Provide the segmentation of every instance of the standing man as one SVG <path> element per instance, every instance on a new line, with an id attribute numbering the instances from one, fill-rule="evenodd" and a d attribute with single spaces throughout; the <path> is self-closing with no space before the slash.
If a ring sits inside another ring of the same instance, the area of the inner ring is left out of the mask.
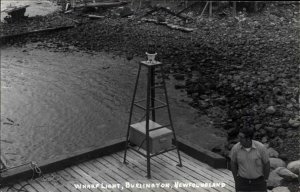
<path id="1" fill-rule="evenodd" d="M 233 146 L 230 156 L 231 160 L 231 169 L 235 182 L 235 187 L 237 192 L 251 191 L 260 192 L 267 192 L 266 180 L 268 179 L 270 171 L 270 167 L 269 156 L 266 147 L 261 143 L 257 141 L 253 140 L 252 141 L 254 132 L 252 128 L 242 128 L 239 133 L 239 138 L 240 142 L 239 142 Z"/>

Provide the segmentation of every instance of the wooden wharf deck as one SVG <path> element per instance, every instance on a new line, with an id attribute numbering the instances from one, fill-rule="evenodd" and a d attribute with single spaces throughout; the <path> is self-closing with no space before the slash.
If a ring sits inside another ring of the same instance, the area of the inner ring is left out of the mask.
<path id="1" fill-rule="evenodd" d="M 172 151 L 156 156 L 151 159 L 151 170 L 152 178 L 147 180 L 146 173 L 146 158 L 137 153 L 132 150 L 128 150 L 127 155 L 127 160 L 128 164 L 122 164 L 124 151 L 122 151 L 98 158 L 93 159 L 52 173 L 46 174 L 38 178 L 20 182 L 13 185 L 15 189 L 6 187 L 0 188 L 0 192 L 12 192 L 23 187 L 23 189 L 29 192 L 83 192 L 106 191 L 123 191 L 130 192 L 141 191 L 166 192 L 170 191 L 179 192 L 188 192 L 192 191 L 207 192 L 231 192 L 235 191 L 233 178 L 231 172 L 226 169 L 216 169 L 191 157 L 185 153 L 181 152 L 183 167 L 176 166 L 178 162 L 177 152 Z M 209 185 L 218 184 L 220 185 L 215 187 L 202 186 Z M 131 187 L 127 187 L 131 184 Z"/>

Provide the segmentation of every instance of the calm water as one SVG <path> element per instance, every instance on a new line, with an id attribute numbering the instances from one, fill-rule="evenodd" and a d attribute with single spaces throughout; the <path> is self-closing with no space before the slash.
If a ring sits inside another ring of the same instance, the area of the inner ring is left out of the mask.
<path id="1" fill-rule="evenodd" d="M 131 95 L 135 74 L 135 65 L 122 65 L 123 60 L 115 60 L 110 57 L 99 54 L 95 56 L 82 53 L 55 53 L 44 50 L 25 48 L 2 48 L 1 55 L 1 154 L 12 164 L 34 160 L 48 159 L 63 154 L 89 147 L 101 146 L 107 141 L 125 136 L 125 122 L 127 122 L 129 99 Z"/>
<path id="2" fill-rule="evenodd" d="M 1 148 L 1 157 L 9 167 L 32 161 L 40 162 L 64 155 L 68 155 L 86 148 L 98 148 L 115 139 L 125 137 L 128 120 L 130 105 L 139 62 L 142 58 L 136 58 L 130 62 L 126 61 L 122 58 L 104 53 L 90 54 L 79 52 L 56 52 L 38 47 L 41 43 L 36 44 L 29 44 L 24 47 L 13 47 L 1 48 L 1 136 L 0 140 Z M 174 80 L 168 81 L 168 90 L 173 120 L 177 135 L 203 147 L 210 149 L 221 144 L 226 140 L 222 131 L 214 129 L 211 120 L 205 116 L 199 116 L 187 103 L 181 101 L 187 99 L 185 93 L 174 89 Z M 137 99 L 145 98 L 145 70 L 142 70 Z M 157 112 L 158 123 L 164 124 L 168 122 L 166 110 L 161 110 Z M 145 114 L 137 108 L 134 112 L 134 122 L 140 121 Z M 164 96 L 158 92 L 158 97 Z"/>

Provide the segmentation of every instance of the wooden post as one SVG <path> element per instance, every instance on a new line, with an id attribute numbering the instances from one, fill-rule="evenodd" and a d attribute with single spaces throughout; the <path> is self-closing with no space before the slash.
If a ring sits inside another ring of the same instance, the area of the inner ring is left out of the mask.
<path id="1" fill-rule="evenodd" d="M 209 18 L 213 17 L 212 16 L 212 1 L 209 1 Z"/>
<path id="2" fill-rule="evenodd" d="M 236 2 L 234 0 L 233 5 L 233 17 L 236 17 Z"/>
<path id="3" fill-rule="evenodd" d="M 254 12 L 256 13 L 258 10 L 258 2 L 256 0 L 254 3 Z"/>
<path id="4" fill-rule="evenodd" d="M 208 4 L 210 3 L 208 2 L 206 2 L 205 6 L 202 11 L 200 15 L 200 19 L 204 13 L 206 9 Z"/>
<path id="5" fill-rule="evenodd" d="M 76 1 L 74 0 L 70 0 L 71 8 L 74 8 L 76 5 Z"/>
<path id="6" fill-rule="evenodd" d="M 142 0 L 140 0 L 139 4 L 139 8 L 137 9 L 141 9 L 142 4 Z"/>

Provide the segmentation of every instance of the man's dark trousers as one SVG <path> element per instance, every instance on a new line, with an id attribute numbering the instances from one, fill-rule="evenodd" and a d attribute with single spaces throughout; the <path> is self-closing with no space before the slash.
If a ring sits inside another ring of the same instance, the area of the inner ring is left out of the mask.
<path id="1" fill-rule="evenodd" d="M 267 192 L 267 190 L 266 181 L 265 181 L 263 176 L 260 177 L 255 179 L 249 179 L 243 178 L 238 176 L 236 180 L 236 191 L 239 192 L 249 191 L 262 192 Z"/>

